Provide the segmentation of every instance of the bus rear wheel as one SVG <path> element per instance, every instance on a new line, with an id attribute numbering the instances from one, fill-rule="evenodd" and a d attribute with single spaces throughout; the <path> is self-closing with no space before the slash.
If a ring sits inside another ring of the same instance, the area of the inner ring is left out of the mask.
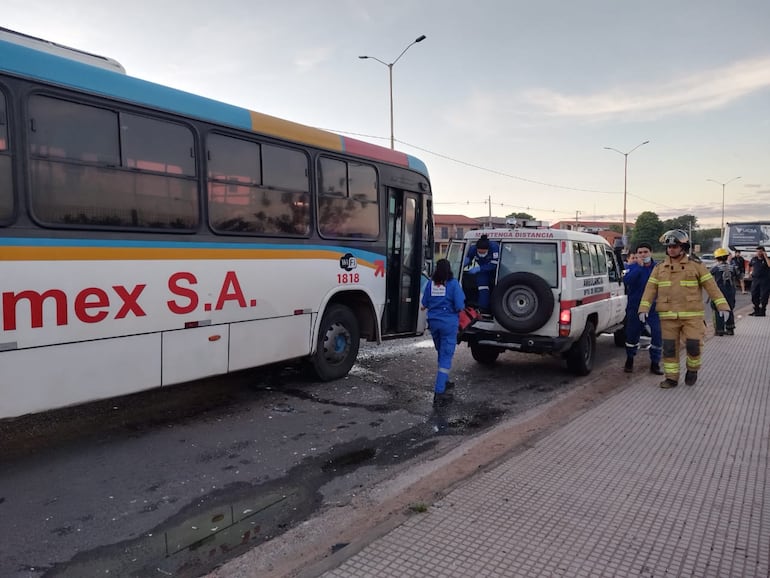
<path id="1" fill-rule="evenodd" d="M 327 309 L 322 318 L 315 352 L 311 358 L 311 363 L 318 378 L 323 381 L 329 381 L 342 378 L 348 374 L 356 360 L 359 348 L 360 338 L 360 332 L 357 320 L 354 314 L 348 307 L 338 304 L 333 304 Z"/>

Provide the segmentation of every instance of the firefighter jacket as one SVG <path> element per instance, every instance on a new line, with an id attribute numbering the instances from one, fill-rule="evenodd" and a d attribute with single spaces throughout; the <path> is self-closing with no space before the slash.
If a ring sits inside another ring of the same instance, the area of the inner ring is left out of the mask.
<path id="1" fill-rule="evenodd" d="M 654 301 L 660 320 L 704 317 L 704 303 L 701 289 L 705 289 L 715 307 L 721 311 L 729 311 L 730 307 L 717 285 L 711 273 L 699 262 L 695 262 L 686 255 L 677 261 L 672 261 L 669 256 L 653 270 L 643 293 L 638 312 L 647 314 Z"/>

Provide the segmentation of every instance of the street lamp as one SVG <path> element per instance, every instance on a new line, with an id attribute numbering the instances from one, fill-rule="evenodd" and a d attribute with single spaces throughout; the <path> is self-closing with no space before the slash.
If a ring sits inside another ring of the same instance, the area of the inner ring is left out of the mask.
<path id="1" fill-rule="evenodd" d="M 625 153 L 612 147 L 603 147 L 605 149 L 614 151 L 624 156 L 624 185 L 623 208 L 622 237 L 624 245 L 624 249 L 626 249 L 626 231 L 627 209 L 627 172 L 628 156 L 635 150 L 640 147 L 649 143 L 651 141 L 647 140 L 637 145 L 637 146 Z"/>
<path id="2" fill-rule="evenodd" d="M 390 63 L 387 63 L 377 57 L 364 55 L 358 57 L 361 59 L 372 59 L 388 67 L 389 71 L 390 107 L 390 135 L 391 149 L 394 149 L 394 129 L 393 106 L 393 67 L 411 46 L 426 39 L 426 35 L 421 35 L 404 48 L 404 49 L 394 61 Z"/>
<path id="3" fill-rule="evenodd" d="M 722 186 L 722 200 L 721 223 L 720 231 L 721 235 L 720 238 L 724 238 L 724 224 L 725 202 L 725 186 L 730 183 L 741 178 L 742 177 L 738 176 L 730 180 L 725 183 L 722 183 L 713 179 L 707 179 L 707 181 L 713 182 L 718 184 Z"/>

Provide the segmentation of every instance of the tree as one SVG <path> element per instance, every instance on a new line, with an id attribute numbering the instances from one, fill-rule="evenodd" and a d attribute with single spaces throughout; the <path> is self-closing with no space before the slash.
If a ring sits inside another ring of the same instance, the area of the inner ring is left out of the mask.
<path id="1" fill-rule="evenodd" d="M 721 242 L 720 238 L 721 230 L 720 228 L 712 228 L 708 229 L 704 229 L 697 231 L 693 231 L 692 239 L 691 242 L 693 246 L 697 244 L 701 246 L 701 252 L 711 252 L 720 246 Z"/>
<path id="2" fill-rule="evenodd" d="M 514 218 L 522 220 L 534 220 L 535 218 L 531 215 L 527 213 L 523 212 L 515 212 L 506 216 L 506 218 Z"/>
<path id="3" fill-rule="evenodd" d="M 697 218 L 693 215 L 684 215 L 663 221 L 663 230 L 681 229 L 688 232 L 697 228 Z"/>
<path id="4" fill-rule="evenodd" d="M 631 247 L 635 246 L 639 243 L 644 241 L 650 243 L 654 248 L 659 246 L 658 240 L 664 230 L 664 226 L 657 214 L 648 210 L 639 214 L 636 220 L 631 237 Z"/>

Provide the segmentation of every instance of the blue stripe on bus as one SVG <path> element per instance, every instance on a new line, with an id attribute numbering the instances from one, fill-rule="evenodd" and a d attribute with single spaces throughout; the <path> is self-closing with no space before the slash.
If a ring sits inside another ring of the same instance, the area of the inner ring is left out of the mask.
<path id="1" fill-rule="evenodd" d="M 227 249 L 250 250 L 260 249 L 303 252 L 307 250 L 317 250 L 343 253 L 350 253 L 359 258 L 371 261 L 384 258 L 383 254 L 353 248 L 331 245 L 319 245 L 303 244 L 299 245 L 285 244 L 255 243 L 224 243 L 202 242 L 153 241 L 91 239 L 24 238 L 0 238 L 0 246 L 17 247 L 99 247 L 132 248 L 181 249 Z"/>
<path id="2" fill-rule="evenodd" d="M 0 70 L 94 93 L 200 119 L 204 119 L 253 132 L 252 119 L 248 109 L 228 104 L 80 62 L 0 40 L 0 48 L 3 56 L 0 62 Z M 418 158 L 405 154 L 410 168 L 428 176 L 427 166 Z M 340 135 L 333 135 L 343 140 Z"/>
<path id="3" fill-rule="evenodd" d="M 0 41 L 3 57 L 0 63 L 0 69 L 24 76 L 52 82 L 64 86 L 77 88 L 154 107 L 171 112 L 176 112 L 198 118 L 202 118 L 251 131 L 251 118 L 248 110 L 182 91 L 145 81 L 69 59 L 60 57 L 11 43 Z"/>
<path id="4" fill-rule="evenodd" d="M 409 164 L 409 168 L 419 172 L 427 177 L 428 173 L 427 167 L 423 161 L 411 155 L 407 155 Z"/>

